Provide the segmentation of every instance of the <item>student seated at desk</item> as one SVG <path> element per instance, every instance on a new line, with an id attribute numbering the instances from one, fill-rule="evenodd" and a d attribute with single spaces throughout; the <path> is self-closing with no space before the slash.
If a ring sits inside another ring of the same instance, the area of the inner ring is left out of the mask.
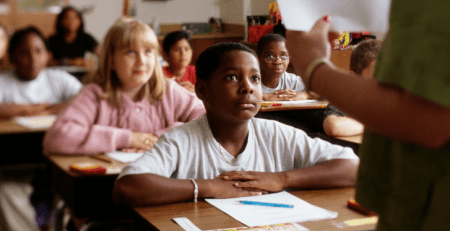
<path id="1" fill-rule="evenodd" d="M 16 116 L 26 116 L 55 114 L 62 110 L 70 99 L 78 93 L 82 86 L 77 79 L 66 72 L 57 70 L 46 69 L 49 56 L 46 41 L 40 31 L 33 27 L 28 28 L 18 31 L 11 38 L 8 50 L 9 59 L 13 67 L 13 70 L 0 74 L 0 118 L 8 118 Z"/>
<path id="2" fill-rule="evenodd" d="M 294 74 L 288 73 L 286 71 L 288 67 L 290 57 L 285 45 L 285 38 L 278 34 L 266 34 L 259 39 L 257 46 L 257 52 L 259 61 L 261 68 L 261 72 L 262 90 L 263 94 L 262 99 L 266 101 L 284 101 L 303 100 L 309 98 L 309 95 L 304 91 L 305 87 L 300 77 Z"/>
<path id="3" fill-rule="evenodd" d="M 97 55 L 101 52 L 97 41 L 89 34 L 84 31 L 84 24 L 82 14 L 73 7 L 67 6 L 58 14 L 55 25 L 56 34 L 52 35 L 49 39 L 50 50 L 53 56 L 49 63 L 51 65 L 69 65 L 90 68 L 95 64 L 92 59 L 84 59 L 87 52 Z"/>
<path id="4" fill-rule="evenodd" d="M 258 60 L 253 50 L 239 43 L 221 43 L 206 49 L 200 56 L 196 64 L 197 75 L 196 92 L 206 107 L 206 114 L 198 119 L 175 128 L 163 134 L 153 148 L 139 159 L 124 168 L 114 186 L 113 197 L 116 202 L 133 206 L 145 206 L 172 203 L 194 199 L 194 184 L 198 191 L 198 198 L 225 198 L 257 195 L 279 191 L 285 188 L 326 188 L 352 186 L 355 182 L 356 170 L 359 164 L 359 159 L 351 149 L 331 144 L 323 140 L 310 138 L 302 131 L 275 121 L 253 118 L 260 108 L 262 93 Z"/>
<path id="5" fill-rule="evenodd" d="M 13 34 L 9 43 L 8 53 L 13 70 L 0 74 L 0 114 L 4 119 L 14 116 L 37 115 L 44 115 L 58 113 L 81 88 L 81 83 L 74 77 L 63 71 L 45 69 L 49 56 L 45 40 L 42 34 L 33 26 L 17 31 Z M 0 230 L 39 230 L 35 209 L 29 200 L 34 189 L 31 183 L 36 177 L 39 168 L 27 165 L 11 167 L 11 170 L 0 169 Z M 47 201 L 47 213 L 51 208 L 51 202 Z M 48 221 L 38 224 L 43 226 L 48 225 Z M 23 153 L 5 153 L 5 155 L 14 155 Z M 23 145 L 27 145 L 27 141 L 23 140 Z"/>
<path id="6" fill-rule="evenodd" d="M 358 76 L 365 78 L 373 78 L 373 75 L 376 63 L 377 55 L 382 45 L 381 41 L 374 39 L 369 39 L 358 44 L 356 48 L 352 51 L 350 61 L 350 72 Z M 352 118 L 347 116 L 337 108 L 330 104 L 329 103 L 324 112 L 324 116 L 323 127 L 326 134 L 330 136 L 350 136 L 359 135 L 364 132 L 364 125 L 358 121 Z"/>
<path id="7" fill-rule="evenodd" d="M 65 112 L 58 117 L 53 126 L 47 132 L 44 138 L 44 153 L 69 154 L 96 154 L 121 150 L 136 152 L 149 150 L 161 134 L 170 128 L 200 117 L 205 111 L 203 104 L 195 95 L 171 80 L 165 81 L 158 58 L 159 45 L 156 36 L 150 27 L 144 23 L 133 19 L 125 19 L 115 24 L 108 32 L 103 43 L 98 72 L 92 78 L 91 83 L 87 84 L 75 98 Z"/>
<path id="8" fill-rule="evenodd" d="M 164 57 L 168 64 L 168 66 L 163 68 L 164 73 L 166 77 L 170 78 L 174 78 L 176 82 L 190 91 L 193 92 L 195 91 L 194 86 L 196 81 L 196 77 L 195 66 L 189 65 L 191 61 L 193 52 L 190 43 L 190 36 L 187 32 L 181 31 L 177 31 L 167 34 L 163 41 L 163 52 Z"/>

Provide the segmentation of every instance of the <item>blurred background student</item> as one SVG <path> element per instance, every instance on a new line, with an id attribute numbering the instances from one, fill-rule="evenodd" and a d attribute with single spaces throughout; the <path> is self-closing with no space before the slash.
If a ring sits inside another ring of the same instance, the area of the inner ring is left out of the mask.
<path id="1" fill-rule="evenodd" d="M 377 55 L 381 48 L 382 42 L 375 39 L 370 39 L 359 43 L 354 49 L 351 54 L 350 63 L 350 71 L 355 74 L 363 78 L 373 78 L 373 74 L 375 69 Z M 324 112 L 324 116 L 323 127 L 326 134 L 330 136 L 350 136 L 359 135 L 364 132 L 364 125 L 353 118 L 347 116 L 337 108 L 331 104 L 328 104 Z"/>
<path id="2" fill-rule="evenodd" d="M 261 70 L 261 78 L 262 84 L 263 100 L 268 101 L 282 101 L 305 100 L 310 96 L 304 91 L 305 87 L 300 77 L 294 74 L 286 72 L 290 61 L 290 57 L 285 45 L 285 38 L 278 34 L 266 34 L 259 39 L 257 46 L 257 53 Z"/>
<path id="3" fill-rule="evenodd" d="M 7 118 L 14 116 L 43 115 L 54 114 L 60 112 L 71 98 L 81 89 L 81 83 L 74 77 L 63 71 L 46 69 L 49 56 L 45 40 L 40 31 L 33 27 L 29 27 L 18 31 L 13 34 L 9 43 L 8 53 L 13 69 L 0 75 L 0 117 Z M 39 230 L 38 226 L 35 209 L 29 200 L 34 189 L 31 183 L 41 169 L 30 166 L 21 166 L 13 169 L 1 169 L 0 174 L 0 230 Z M 44 206 L 46 215 L 38 214 L 47 218 L 51 208 L 51 200 Z M 49 220 L 44 220 L 39 225 L 46 226 Z M 9 156 L 15 153 L 4 153 Z"/>
<path id="4" fill-rule="evenodd" d="M 100 52 L 100 48 L 97 41 L 90 35 L 84 31 L 84 24 L 82 14 L 73 7 L 67 5 L 57 17 L 55 27 L 56 33 L 49 38 L 49 44 L 50 50 L 53 56 L 48 65 L 69 65 L 90 68 L 95 65 L 95 61 L 90 58 L 88 54 L 98 56 Z"/>
<path id="5" fill-rule="evenodd" d="M 8 62 L 6 53 L 7 53 L 8 42 L 9 36 L 8 38 L 8 33 L 6 28 L 1 22 L 0 25 L 0 71 L 2 71 L 6 70 L 9 66 L 9 62 Z"/>
<path id="6" fill-rule="evenodd" d="M 194 92 L 194 86 L 196 82 L 196 77 L 195 66 L 190 64 L 192 57 L 193 52 L 190 43 L 190 36 L 187 32 L 181 31 L 177 31 L 167 34 L 163 41 L 163 49 L 164 53 L 163 55 L 169 66 L 163 68 L 164 74 L 167 78 L 172 78 L 182 86 L 189 90 L 189 91 Z"/>

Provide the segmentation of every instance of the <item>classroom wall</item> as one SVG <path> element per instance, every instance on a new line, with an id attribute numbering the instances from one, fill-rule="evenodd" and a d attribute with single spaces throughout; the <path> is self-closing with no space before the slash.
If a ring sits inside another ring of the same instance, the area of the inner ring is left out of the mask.
<path id="1" fill-rule="evenodd" d="M 123 0 L 94 0 L 96 1 L 88 0 L 73 0 L 69 3 L 78 9 L 88 6 L 93 6 L 93 11 L 89 13 L 84 15 L 85 31 L 94 36 L 99 43 L 102 41 L 108 30 L 114 23 L 122 14 L 123 6 Z"/>

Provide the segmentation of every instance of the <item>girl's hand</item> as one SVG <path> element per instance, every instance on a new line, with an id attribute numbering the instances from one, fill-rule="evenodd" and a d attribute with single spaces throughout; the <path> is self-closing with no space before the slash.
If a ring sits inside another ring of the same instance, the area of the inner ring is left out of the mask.
<path id="1" fill-rule="evenodd" d="M 132 132 L 130 146 L 129 144 L 129 149 L 137 149 L 145 151 L 149 151 L 153 146 L 154 144 L 158 139 L 158 137 L 152 134 L 148 133 L 144 133 Z"/>
<path id="2" fill-rule="evenodd" d="M 267 191 L 263 190 L 249 188 L 247 189 L 236 187 L 234 185 L 240 182 L 236 181 L 227 180 L 219 179 L 212 179 L 214 180 L 210 180 L 210 185 L 212 192 L 212 197 L 217 198 L 232 198 L 237 197 L 256 196 L 269 193 Z"/>
<path id="3" fill-rule="evenodd" d="M 292 56 L 291 61 L 297 74 L 301 76 L 305 76 L 305 71 L 310 62 L 317 58 L 325 58 L 329 59 L 331 52 L 331 46 L 329 42 L 329 32 L 331 24 L 331 20 L 330 16 L 325 16 L 317 21 L 313 27 L 310 32 L 296 31 L 286 31 L 286 40 L 287 38 L 286 46 L 289 51 L 290 55 Z"/>
<path id="4" fill-rule="evenodd" d="M 249 190 L 261 190 L 271 192 L 277 192 L 283 189 L 283 184 L 284 185 L 283 181 L 284 175 L 282 172 L 272 173 L 265 172 L 243 171 L 230 171 L 232 172 L 227 172 L 219 175 L 215 178 L 222 179 L 228 181 L 232 181 L 234 186 L 237 188 Z"/>

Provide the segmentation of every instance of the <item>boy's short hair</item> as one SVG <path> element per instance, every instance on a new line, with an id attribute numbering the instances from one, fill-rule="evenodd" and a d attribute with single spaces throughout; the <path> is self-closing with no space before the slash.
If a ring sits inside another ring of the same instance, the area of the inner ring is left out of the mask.
<path id="1" fill-rule="evenodd" d="M 258 42 L 257 47 L 257 53 L 258 57 L 260 57 L 267 44 L 271 42 L 286 42 L 286 40 L 282 35 L 276 34 L 267 34 L 263 36 L 262 36 Z"/>
<path id="2" fill-rule="evenodd" d="M 29 34 L 34 34 L 38 36 L 43 42 L 47 50 L 49 49 L 47 41 L 43 35 L 37 28 L 33 26 L 30 26 L 23 29 L 16 31 L 11 37 L 9 44 L 8 50 L 8 54 L 11 58 L 12 56 L 23 39 L 23 38 Z"/>
<path id="3" fill-rule="evenodd" d="M 204 81 L 208 81 L 211 75 L 219 66 L 221 62 L 223 55 L 231 51 L 237 50 L 238 51 L 244 51 L 248 52 L 253 55 L 257 58 L 255 52 L 250 48 L 240 43 L 228 42 L 216 44 L 208 48 L 200 54 L 198 58 L 195 66 L 196 70 L 197 79 L 200 79 Z"/>
<path id="4" fill-rule="evenodd" d="M 163 48 L 163 50 L 165 53 L 169 53 L 170 49 L 174 44 L 183 39 L 186 39 L 190 44 L 190 34 L 184 31 L 177 31 L 167 34 L 165 37 L 162 44 Z"/>
<path id="5" fill-rule="evenodd" d="M 378 52 L 380 51 L 382 44 L 382 42 L 378 40 L 374 39 L 369 39 L 361 42 L 354 48 L 351 54 L 350 63 L 350 70 L 351 70 L 357 74 L 361 74 L 362 72 L 372 61 L 377 59 Z"/>

